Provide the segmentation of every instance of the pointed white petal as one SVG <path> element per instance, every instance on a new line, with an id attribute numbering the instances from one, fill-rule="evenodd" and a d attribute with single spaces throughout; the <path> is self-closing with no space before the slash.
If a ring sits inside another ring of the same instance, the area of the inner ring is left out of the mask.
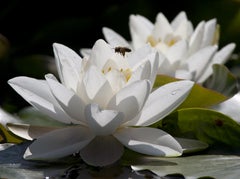
<path id="1" fill-rule="evenodd" d="M 191 36 L 189 43 L 189 48 L 188 55 L 190 55 L 197 51 L 197 50 L 201 48 L 201 43 L 203 38 L 204 28 L 205 22 L 203 21 L 199 23 L 196 28 L 194 32 Z"/>
<path id="2" fill-rule="evenodd" d="M 103 27 L 102 30 L 104 36 L 106 40 L 111 46 L 116 47 L 120 46 L 123 47 L 130 47 L 130 44 L 120 35 L 111 29 L 106 27 Z"/>
<path id="3" fill-rule="evenodd" d="M 111 109 L 119 111 L 124 113 L 124 122 L 125 122 L 134 118 L 139 112 L 142 108 L 150 92 L 150 82 L 147 80 L 141 80 L 143 81 L 139 81 L 132 83 L 119 91 L 110 101 L 108 105 L 108 109 Z"/>
<path id="4" fill-rule="evenodd" d="M 144 154 L 156 156 L 178 156 L 182 154 L 182 148 L 178 142 L 170 135 L 163 131 L 155 128 L 142 127 L 140 128 L 124 128 L 117 131 L 114 135 L 120 142 L 128 148 L 134 151 Z"/>
<path id="5" fill-rule="evenodd" d="M 96 41 L 92 49 L 90 56 L 90 58 L 93 64 L 95 65 L 101 70 L 105 64 L 113 54 L 113 47 L 112 47 L 103 40 L 101 39 L 100 39 Z"/>
<path id="6" fill-rule="evenodd" d="M 58 101 L 61 106 L 70 117 L 71 115 L 72 120 L 70 120 L 74 123 L 80 124 L 84 124 L 85 122 L 84 110 L 86 105 L 76 93 L 69 89 L 68 89 L 60 83 L 57 80 L 52 74 L 47 74 L 49 75 L 45 75 L 46 81 L 47 81 L 49 86 L 51 89 L 52 93 Z"/>
<path id="7" fill-rule="evenodd" d="M 111 86 L 106 78 L 95 66 L 91 66 L 86 72 L 83 78 L 82 84 L 80 85 L 83 85 L 78 88 L 78 94 L 84 98 L 82 99 L 86 99 L 87 97 L 87 101 L 85 100 L 85 102 L 90 101 L 87 103 L 90 103 L 91 101 L 95 101 L 93 102 L 96 103 L 100 104 L 101 107 L 105 107 L 110 99 L 113 95 L 113 91 Z"/>
<path id="8" fill-rule="evenodd" d="M 112 136 L 97 136 L 96 138 L 92 140 L 89 144 L 80 151 L 80 155 L 83 160 L 90 165 L 97 166 L 106 166 L 114 163 L 118 161 L 121 157 L 124 151 L 124 149 L 123 145 Z"/>
<path id="9" fill-rule="evenodd" d="M 101 135 L 103 136 L 110 135 L 119 127 L 122 122 L 124 117 L 123 113 L 117 111 L 111 110 L 101 110 L 97 104 L 91 104 L 86 107 L 85 114 L 87 121 L 89 127 L 95 135 Z"/>
<path id="10" fill-rule="evenodd" d="M 185 12 L 183 11 L 182 11 L 172 20 L 171 25 L 174 31 L 176 30 L 183 21 L 187 21 L 188 20 Z"/>
<path id="11" fill-rule="evenodd" d="M 151 65 L 150 61 L 146 61 L 145 63 L 140 65 L 133 71 L 131 76 L 127 83 L 129 84 L 139 80 L 150 79 L 151 73 Z"/>
<path id="12" fill-rule="evenodd" d="M 11 86 L 15 90 L 27 101 L 33 106 L 45 114 L 61 122 L 65 123 L 69 123 L 71 122 L 71 118 L 65 113 L 52 94 L 46 81 L 33 79 L 34 78 L 22 77 L 15 77 L 17 78 L 10 79 L 8 82 Z"/>
<path id="13" fill-rule="evenodd" d="M 68 87 L 74 89 L 76 89 L 78 80 L 80 78 L 80 74 L 82 63 L 82 58 L 75 52 L 71 49 L 61 44 L 55 43 L 53 45 L 54 55 L 55 55 L 58 72 L 59 75 L 62 83 Z"/>
<path id="14" fill-rule="evenodd" d="M 63 128 L 47 133 L 36 140 L 29 146 L 24 155 L 25 160 L 26 159 L 33 160 L 44 160 L 49 161 L 55 159 L 61 158 L 72 154 L 78 152 L 84 147 L 94 138 L 93 134 L 88 130 L 90 129 L 80 126 L 73 126 L 75 127 L 71 127 Z"/>
<path id="15" fill-rule="evenodd" d="M 133 68 L 138 64 L 143 62 L 141 61 L 145 61 L 144 60 L 152 51 L 152 49 L 150 45 L 148 44 L 144 44 L 143 46 L 135 50 L 133 54 L 132 52 L 128 57 L 128 62 L 130 67 Z"/>
<path id="16" fill-rule="evenodd" d="M 203 83 L 213 72 L 212 67 L 213 64 L 225 64 L 226 62 L 230 57 L 230 56 L 234 50 L 236 45 L 234 43 L 230 43 L 232 44 L 229 44 L 224 47 L 219 51 L 216 53 L 215 54 L 212 59 L 209 63 L 207 67 L 199 78 L 198 81 L 199 83 Z"/>
<path id="17" fill-rule="evenodd" d="M 178 42 L 177 43 L 170 47 L 166 54 L 167 60 L 168 58 L 171 64 L 172 64 L 176 62 L 176 61 L 180 61 L 181 59 L 186 53 L 188 49 L 188 46 L 186 41 L 184 40 L 182 40 Z"/>
<path id="18" fill-rule="evenodd" d="M 186 80 L 181 80 L 183 81 L 172 82 L 160 87 L 150 94 L 148 99 L 146 102 L 144 107 L 143 107 L 141 115 L 128 123 L 125 125 L 146 126 L 150 125 L 160 120 L 166 116 L 178 107 L 186 98 L 190 92 L 194 84 L 194 82 Z"/>
<path id="19" fill-rule="evenodd" d="M 197 81 L 203 73 L 205 69 L 210 62 L 213 55 L 216 51 L 217 50 L 217 46 L 208 46 L 198 51 L 188 58 L 186 62 L 189 68 L 190 72 L 196 72 L 195 79 L 192 80 Z"/>
<path id="20" fill-rule="evenodd" d="M 130 15 L 129 20 L 129 24 L 130 32 L 134 49 L 138 49 L 139 48 L 146 43 L 146 41 L 149 35 L 151 35 L 151 33 L 153 26 L 150 22 L 143 17 L 138 15 L 139 16 L 134 15 Z M 146 20 L 143 20 L 144 19 Z M 147 24 L 149 25 L 146 25 Z"/>
<path id="21" fill-rule="evenodd" d="M 28 140 L 32 140 L 37 138 L 44 134 L 45 134 L 54 130 L 58 129 L 59 127 L 40 126 L 34 126 L 26 124 L 20 124 L 8 123 L 7 126 L 8 129 L 16 135 L 23 138 Z"/>
<path id="22" fill-rule="evenodd" d="M 173 32 L 173 30 L 169 22 L 165 16 L 161 13 L 158 13 L 157 17 L 156 18 L 156 22 L 154 28 L 152 32 L 153 37 L 157 40 L 159 40 L 163 41 L 168 34 L 172 34 Z"/>
<path id="23" fill-rule="evenodd" d="M 201 46 L 202 48 L 207 46 L 210 45 L 214 45 L 211 43 L 213 43 L 215 31 L 216 31 L 216 19 L 212 19 L 208 21 L 207 21 L 205 25 L 203 38 Z"/>

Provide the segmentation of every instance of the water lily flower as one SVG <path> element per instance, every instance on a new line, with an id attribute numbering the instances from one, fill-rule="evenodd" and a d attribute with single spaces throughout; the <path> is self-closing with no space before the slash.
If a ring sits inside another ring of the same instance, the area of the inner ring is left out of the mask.
<path id="1" fill-rule="evenodd" d="M 123 46 L 135 50 L 147 43 L 151 45 L 153 50 L 157 51 L 159 54 L 159 59 L 164 60 L 163 64 L 159 68 L 158 74 L 164 74 L 183 79 L 189 79 L 201 84 L 213 73 L 212 68 L 212 64 L 225 64 L 228 59 L 235 48 L 235 43 L 230 43 L 218 51 L 219 31 L 219 26 L 215 18 L 208 21 L 201 21 L 194 30 L 192 23 L 188 19 L 185 12 L 181 11 L 170 23 L 168 20 L 161 12 L 157 14 L 155 23 L 154 24 L 149 20 L 143 16 L 139 15 L 130 15 L 129 22 L 130 33 L 132 41 L 130 43 L 120 35 L 111 29 L 106 27 L 103 28 L 103 34 L 108 43 L 114 46 Z"/>
<path id="2" fill-rule="evenodd" d="M 185 99 L 191 90 L 194 83 L 192 81 L 184 80 L 167 84 L 157 89 L 151 90 L 156 76 L 159 59 L 157 53 L 148 53 L 149 45 L 145 46 L 138 51 L 130 52 L 124 55 L 120 53 L 115 52 L 115 49 L 104 41 L 100 39 L 94 45 L 88 58 L 82 58 L 75 52 L 62 44 L 54 43 L 53 46 L 60 81 L 52 74 L 45 75 L 45 80 L 41 80 L 23 76 L 10 79 L 8 82 L 11 86 L 17 92 L 27 101 L 38 110 L 65 125 L 62 126 L 42 126 L 27 124 L 8 124 L 8 128 L 14 133 L 26 139 L 32 140 L 35 139 L 25 152 L 24 158 L 31 160 L 53 160 L 77 153 L 79 153 L 81 157 L 87 164 L 95 166 L 104 166 L 112 164 L 120 159 L 124 151 L 124 147 L 140 153 L 157 156 L 178 156 L 182 154 L 182 147 L 172 136 L 159 129 L 148 127 L 163 118 L 179 106 Z"/>

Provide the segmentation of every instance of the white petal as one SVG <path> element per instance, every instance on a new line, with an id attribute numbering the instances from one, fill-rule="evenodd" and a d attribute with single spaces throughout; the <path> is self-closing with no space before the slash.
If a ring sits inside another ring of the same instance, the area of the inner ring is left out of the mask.
<path id="1" fill-rule="evenodd" d="M 105 77 L 96 67 L 92 66 L 91 66 L 84 76 L 83 81 L 84 86 L 89 99 L 92 101 L 94 101 L 96 103 L 101 104 L 102 107 L 106 106 L 106 105 L 112 96 L 113 95 L 113 91 L 109 83 Z M 80 91 L 77 93 L 81 93 L 81 91 Z"/>
<path id="2" fill-rule="evenodd" d="M 178 42 L 177 43 L 170 47 L 166 54 L 167 60 L 168 58 L 171 64 L 172 64 L 180 60 L 181 60 L 181 59 L 186 53 L 188 49 L 187 42 L 184 40 L 182 40 Z"/>
<path id="3" fill-rule="evenodd" d="M 86 105 L 76 94 L 76 93 L 69 89 L 68 89 L 60 83 L 57 80 L 53 75 L 49 74 L 47 75 L 45 75 L 46 81 L 47 81 L 49 86 L 51 89 L 52 93 L 58 101 L 61 106 L 70 117 L 71 115 L 72 121 L 73 123 L 82 124 L 86 123 L 85 122 L 84 110 Z"/>
<path id="4" fill-rule="evenodd" d="M 187 39 L 188 37 L 188 21 L 187 20 L 183 20 L 179 25 L 177 29 L 175 30 L 174 34 L 177 36 L 179 36 L 183 39 L 189 40 Z"/>
<path id="5" fill-rule="evenodd" d="M 120 35 L 111 29 L 106 27 L 103 27 L 102 30 L 104 36 L 107 42 L 114 47 L 119 47 L 117 46 L 126 47 L 130 47 L 130 44 Z"/>
<path id="6" fill-rule="evenodd" d="M 213 72 L 212 67 L 213 64 L 225 64 L 226 62 L 229 58 L 235 48 L 236 45 L 234 43 L 230 43 L 232 44 L 229 44 L 222 48 L 221 50 L 216 53 L 215 54 L 210 62 L 207 67 L 199 78 L 198 81 L 199 83 L 203 83 Z"/>
<path id="7" fill-rule="evenodd" d="M 156 16 L 156 21 L 152 34 L 154 38 L 158 40 L 161 39 L 159 40 L 164 40 L 165 38 L 168 34 L 172 34 L 173 32 L 172 28 L 169 22 L 165 16 L 161 13 L 158 13 L 157 18 Z"/>
<path id="8" fill-rule="evenodd" d="M 105 42 L 104 40 L 100 39 L 101 40 L 97 40 L 94 45 L 91 52 L 90 57 L 90 58 L 94 65 L 95 65 L 100 69 L 102 69 L 105 64 L 113 54 L 113 50 L 111 46 L 110 48 L 110 45 Z"/>
<path id="9" fill-rule="evenodd" d="M 89 48 L 81 48 L 80 51 L 80 55 L 81 53 L 82 57 L 87 57 L 88 59 L 91 53 L 91 49 Z"/>
<path id="10" fill-rule="evenodd" d="M 61 44 L 55 43 L 53 45 L 54 53 L 56 60 L 57 67 L 59 76 L 60 76 L 61 82 L 68 87 L 74 89 L 76 89 L 78 80 L 80 78 L 80 74 L 82 63 L 82 58 L 75 52 L 71 49 Z"/>
<path id="11" fill-rule="evenodd" d="M 213 43 L 215 31 L 216 31 L 216 19 L 212 19 L 208 21 L 207 21 L 205 25 L 204 33 L 202 42 L 201 47 L 204 47 L 210 45 L 214 45 L 211 43 Z"/>
<path id="12" fill-rule="evenodd" d="M 114 69 L 110 71 L 104 76 L 106 77 L 108 81 L 111 86 L 113 93 L 117 93 L 120 89 L 124 87 L 127 81 L 127 80 L 124 74 L 121 72 L 117 70 Z M 105 93 L 108 97 L 112 97 L 112 93 L 109 94 L 111 95 L 109 95 L 106 93 Z"/>
<path id="13" fill-rule="evenodd" d="M 139 48 L 144 44 L 145 44 L 148 37 L 151 33 L 153 26 L 150 21 L 146 20 L 146 18 L 139 15 L 130 15 L 129 19 L 129 23 L 130 31 L 131 36 L 134 49 L 138 49 Z"/>
<path id="14" fill-rule="evenodd" d="M 87 121 L 89 127 L 95 135 L 110 135 L 119 127 L 122 122 L 124 117 L 123 113 L 117 111 L 111 110 L 100 110 L 99 106 L 96 104 L 91 104 L 86 107 L 85 113 Z"/>
<path id="15" fill-rule="evenodd" d="M 45 114 L 61 122 L 65 123 L 69 123 L 71 122 L 71 118 L 65 113 L 52 94 L 46 81 L 33 79 L 34 78 L 22 77 L 15 77 L 17 78 L 10 79 L 8 82 L 11 86 L 15 90 L 27 101 L 33 106 Z"/>
<path id="16" fill-rule="evenodd" d="M 183 21 L 187 21 L 188 20 L 185 12 L 183 11 L 182 11 L 172 20 L 171 25 L 174 31 L 175 30 L 176 30 Z"/>
<path id="17" fill-rule="evenodd" d="M 148 44 L 144 44 L 143 46 L 135 50 L 133 54 L 132 52 L 128 57 L 128 62 L 130 67 L 133 68 L 138 64 L 142 62 L 152 51 L 152 49 L 150 45 Z"/>
<path id="18" fill-rule="evenodd" d="M 194 32 L 191 36 L 189 43 L 189 50 L 188 54 L 190 55 L 197 51 L 199 48 L 200 50 L 202 40 L 203 38 L 204 28 L 205 22 L 203 21 L 199 23 L 196 28 Z"/>
<path id="19" fill-rule="evenodd" d="M 240 109 L 239 111 L 240 107 L 240 92 L 239 92 L 236 94 L 231 98 L 223 102 L 212 107 L 212 109 L 213 109 L 222 113 L 229 116 L 234 120 L 239 123 L 240 123 Z"/>
<path id="20" fill-rule="evenodd" d="M 195 82 L 184 80 L 181 81 L 169 83 L 165 85 L 158 88 L 158 89 L 151 93 L 142 110 L 142 112 L 140 116 L 126 124 L 126 125 L 147 126 L 152 124 L 160 120 L 166 116 L 178 107 L 186 98 L 190 92 Z"/>
<path id="21" fill-rule="evenodd" d="M 151 73 L 151 65 L 150 61 L 146 61 L 145 63 L 140 65 L 133 71 L 131 76 L 127 83 L 129 84 L 139 80 L 150 79 Z"/>
<path id="22" fill-rule="evenodd" d="M 73 127 L 69 127 L 60 129 L 47 133 L 36 140 L 29 146 L 24 155 L 25 160 L 26 159 L 35 160 L 44 160 L 49 161 L 55 159 L 61 158 L 72 154 L 78 152 L 90 142 L 94 137 L 90 132 L 89 129 L 81 126 L 75 126 Z"/>
<path id="23" fill-rule="evenodd" d="M 119 91 L 110 101 L 108 105 L 108 109 L 116 110 L 124 113 L 124 117 L 125 117 L 124 121 L 130 120 L 134 118 L 139 112 L 142 108 L 150 92 L 150 82 L 147 80 L 141 80 L 143 81 L 139 81 L 132 83 Z"/>
<path id="24" fill-rule="evenodd" d="M 44 134 L 45 134 L 54 130 L 58 129 L 59 127 L 40 126 L 34 126 L 26 124 L 19 124 L 9 123 L 8 125 L 7 123 L 7 128 L 16 135 L 23 138 L 28 140 L 32 140 L 37 138 Z"/>
<path id="25" fill-rule="evenodd" d="M 196 72 L 196 75 L 194 81 L 198 81 L 199 77 L 200 77 L 207 66 L 210 62 L 210 61 L 217 49 L 217 46 L 208 46 L 198 51 L 187 59 L 187 62 L 186 62 L 189 67 L 190 72 Z"/>
<path id="26" fill-rule="evenodd" d="M 163 131 L 155 128 L 142 127 L 140 128 L 124 128 L 115 133 L 114 136 L 124 145 L 128 148 L 134 151 L 144 154 L 156 156 L 178 156 L 182 154 L 182 148 L 178 142 L 170 135 Z"/>
<path id="27" fill-rule="evenodd" d="M 114 163 L 118 161 L 121 157 L 124 151 L 124 149 L 123 145 L 112 136 L 97 136 L 96 138 L 92 140 L 89 144 L 80 151 L 80 155 L 83 160 L 90 165 L 97 166 L 106 166 Z"/>

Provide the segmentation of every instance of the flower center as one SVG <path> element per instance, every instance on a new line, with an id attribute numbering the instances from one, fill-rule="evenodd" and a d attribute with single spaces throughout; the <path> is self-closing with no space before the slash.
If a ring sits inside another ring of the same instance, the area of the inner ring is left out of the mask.
<path id="1" fill-rule="evenodd" d="M 105 75 L 109 74 L 110 73 L 116 73 L 120 74 L 117 76 L 121 76 L 124 77 L 124 81 L 126 81 L 127 82 L 130 78 L 132 74 L 132 70 L 129 67 L 129 66 L 126 61 L 128 61 L 124 58 L 120 58 L 122 59 L 111 60 L 113 59 L 108 60 L 108 61 L 104 66 L 102 69 L 102 73 Z"/>
<path id="2" fill-rule="evenodd" d="M 179 36 L 174 36 L 173 34 L 169 34 L 162 40 L 161 38 L 157 39 L 155 39 L 151 34 L 147 39 L 147 43 L 149 42 L 152 47 L 155 47 L 160 44 L 163 44 L 169 47 L 173 46 L 176 43 L 180 40 L 181 40 L 181 37 Z"/>

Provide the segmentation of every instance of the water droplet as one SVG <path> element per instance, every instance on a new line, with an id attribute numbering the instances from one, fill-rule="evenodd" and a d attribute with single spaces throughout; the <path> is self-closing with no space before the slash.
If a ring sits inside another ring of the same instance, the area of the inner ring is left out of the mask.
<path id="1" fill-rule="evenodd" d="M 179 89 L 177 89 L 173 91 L 172 90 L 171 95 L 176 95 L 178 92 L 179 91 L 181 90 Z"/>

